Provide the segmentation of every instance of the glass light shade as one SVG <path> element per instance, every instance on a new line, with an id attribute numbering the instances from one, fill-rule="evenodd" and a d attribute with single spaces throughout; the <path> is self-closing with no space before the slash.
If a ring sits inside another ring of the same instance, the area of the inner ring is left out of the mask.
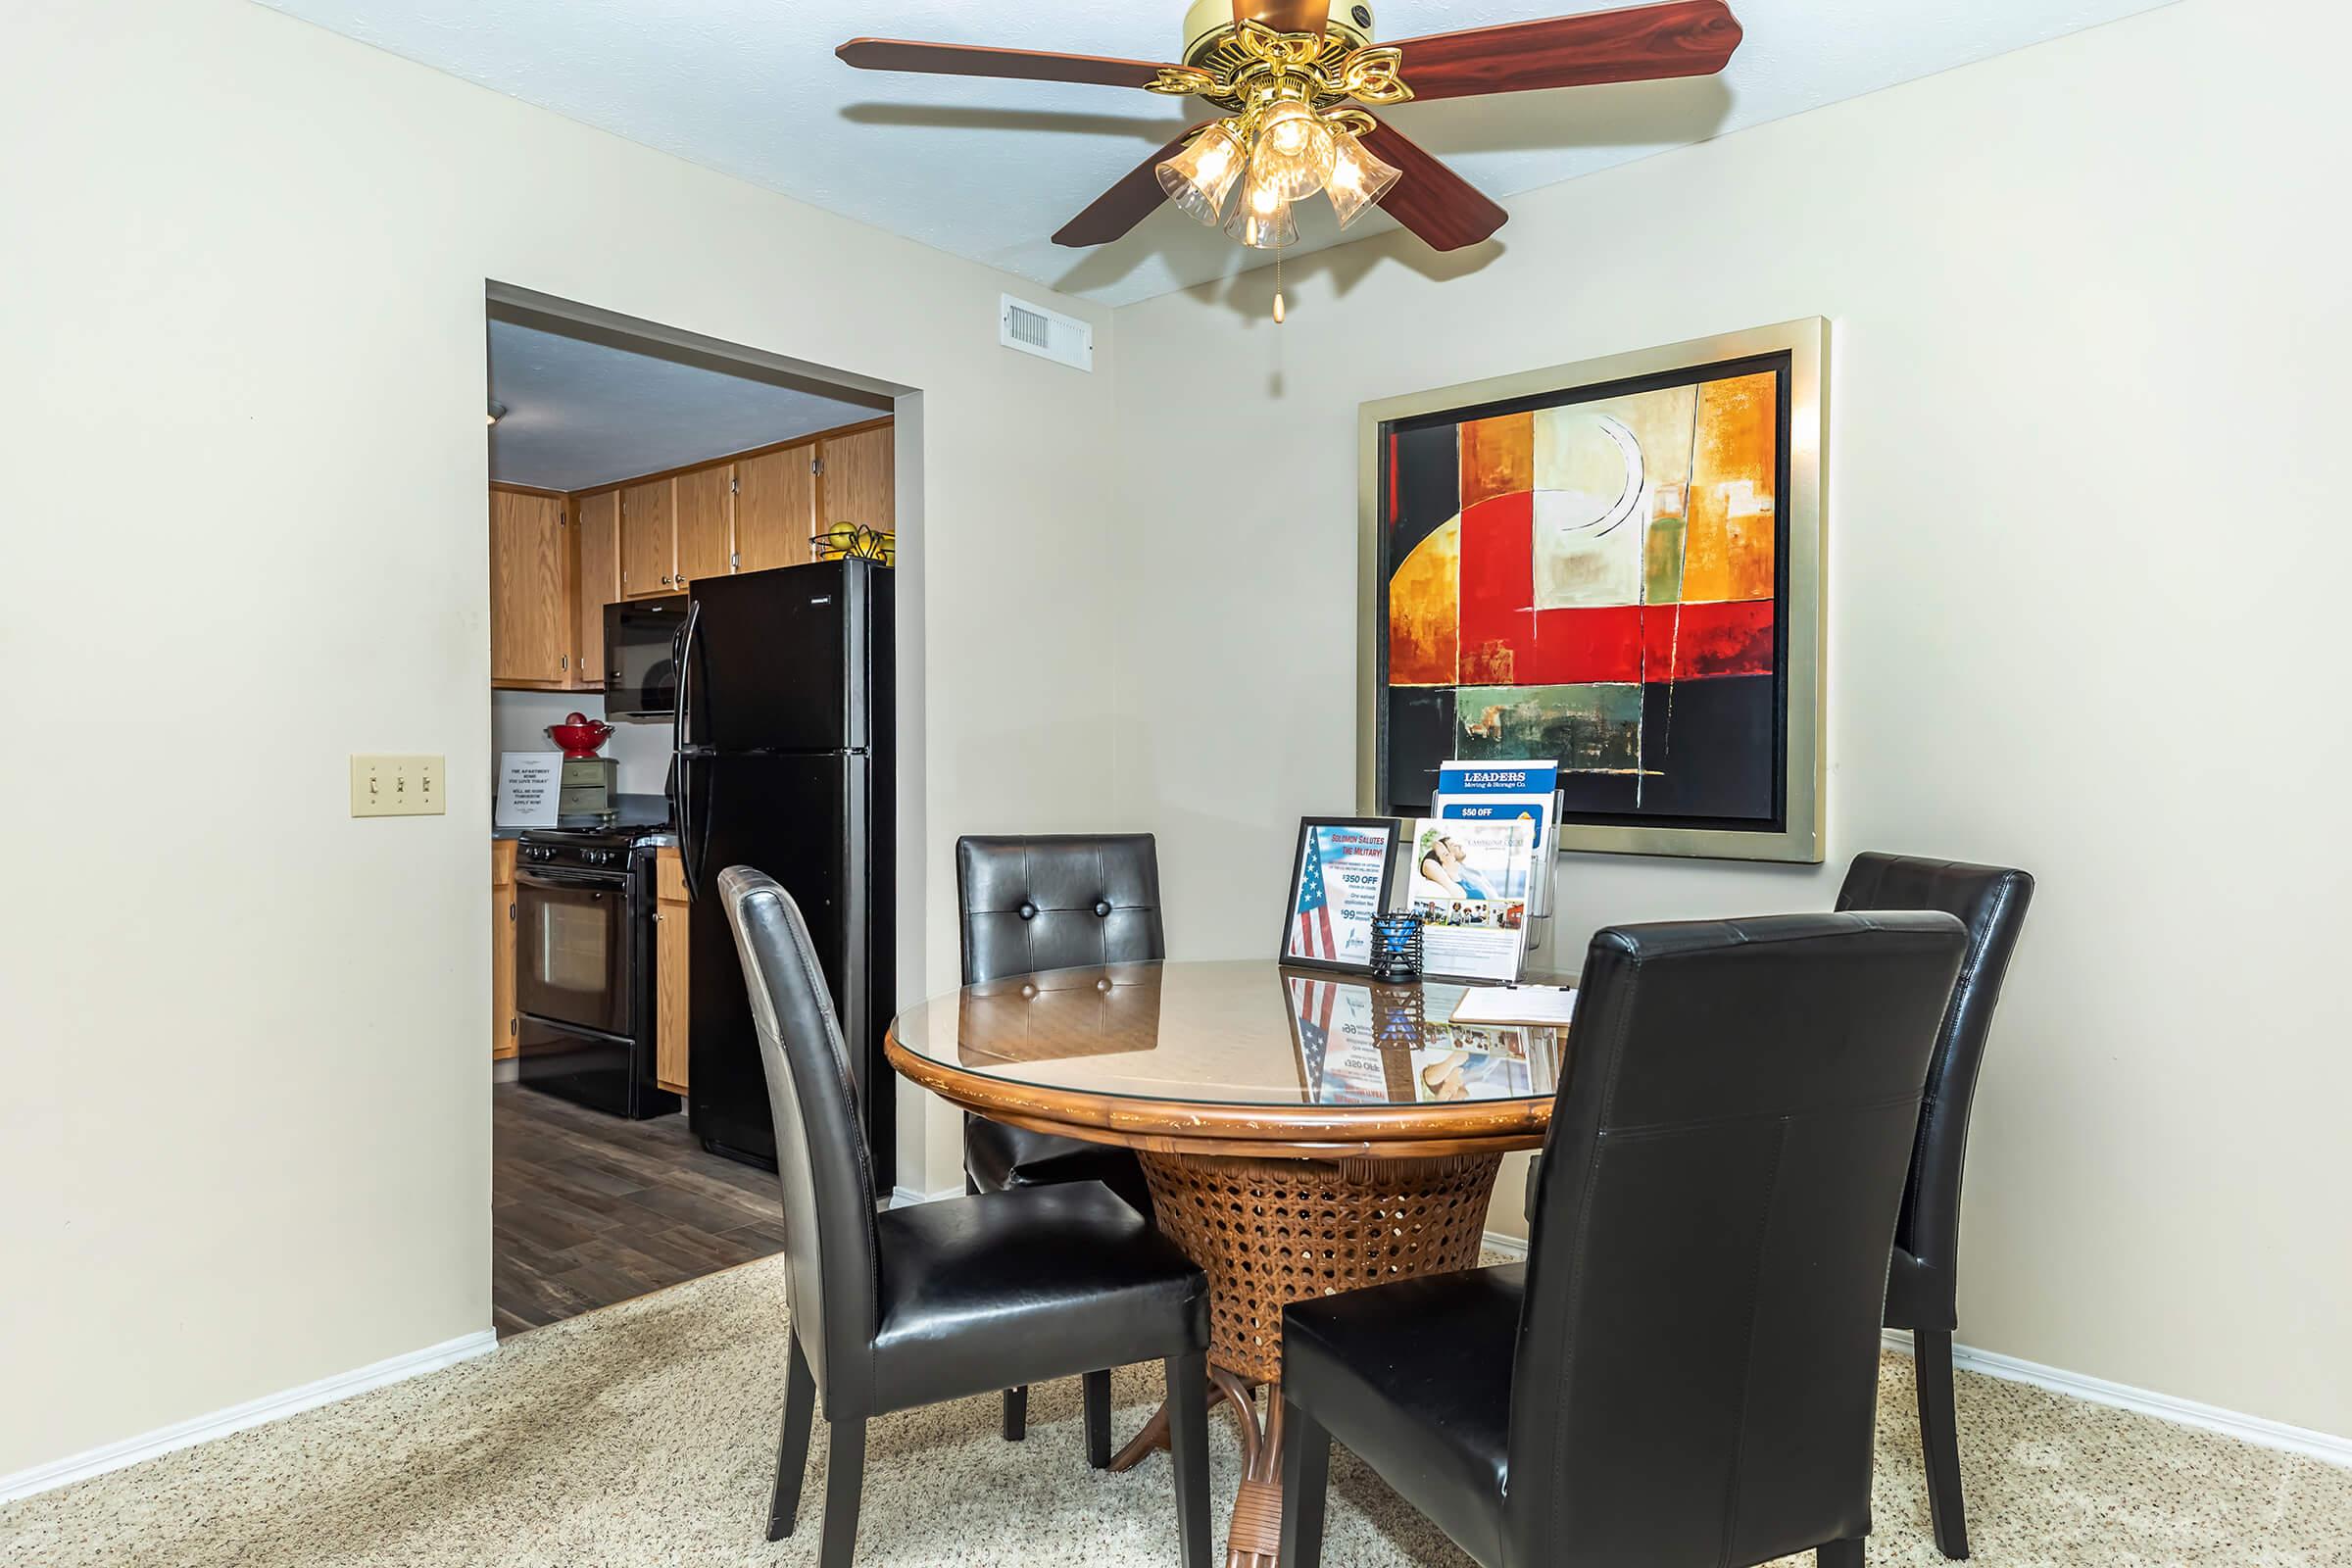
<path id="1" fill-rule="evenodd" d="M 1335 147 L 1330 129 L 1303 104 L 1288 102 L 1275 105 L 1259 122 L 1250 170 L 1251 180 L 1272 186 L 1283 201 L 1296 200 L 1322 188 L 1333 170 Z"/>
<path id="2" fill-rule="evenodd" d="M 1274 194 L 1272 189 L 1258 184 L 1253 175 L 1224 228 L 1227 234 L 1244 245 L 1263 249 L 1281 249 L 1297 242 L 1298 233 L 1289 201 Z"/>
<path id="3" fill-rule="evenodd" d="M 1229 192 L 1242 173 L 1246 160 L 1241 143 L 1221 125 L 1211 125 L 1174 156 L 1155 167 L 1158 181 L 1172 203 L 1189 216 L 1210 227 L 1219 224 Z"/>
<path id="4" fill-rule="evenodd" d="M 1398 180 L 1401 172 L 1371 153 L 1354 134 L 1343 134 L 1335 137 L 1335 164 L 1325 186 L 1343 228 L 1349 224 Z"/>

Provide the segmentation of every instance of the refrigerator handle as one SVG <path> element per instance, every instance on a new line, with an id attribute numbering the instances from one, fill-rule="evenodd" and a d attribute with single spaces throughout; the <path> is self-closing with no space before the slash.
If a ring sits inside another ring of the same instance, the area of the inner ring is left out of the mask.
<path id="1" fill-rule="evenodd" d="M 681 833 L 681 857 L 683 853 L 682 824 L 682 796 L 680 786 L 681 758 L 674 746 L 665 775 L 664 792 L 671 831 Z"/>
<path id="2" fill-rule="evenodd" d="M 680 844 L 681 869 L 690 899 L 700 899 L 700 878 L 692 809 L 692 781 L 684 750 L 690 733 L 692 712 L 690 692 L 694 646 L 699 625 L 700 603 L 692 600 L 679 633 L 673 660 L 677 676 L 674 682 L 672 779 L 673 785 L 672 813 Z"/>
<path id="3" fill-rule="evenodd" d="M 684 621 L 673 640 L 672 658 L 675 674 L 673 684 L 673 753 L 680 752 L 687 742 L 691 718 L 690 685 L 693 648 L 699 623 L 700 604 L 691 600 Z"/>

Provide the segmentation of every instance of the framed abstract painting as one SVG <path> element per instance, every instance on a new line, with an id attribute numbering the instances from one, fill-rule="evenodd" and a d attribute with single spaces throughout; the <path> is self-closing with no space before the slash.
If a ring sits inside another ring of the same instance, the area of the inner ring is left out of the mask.
<path id="1" fill-rule="evenodd" d="M 1556 759 L 1564 797 L 1561 849 L 1817 863 L 1823 858 L 1823 501 L 1829 323 L 1819 318 L 1363 405 L 1361 410 L 1360 808 L 1404 816 L 1423 815 L 1447 759 Z"/>

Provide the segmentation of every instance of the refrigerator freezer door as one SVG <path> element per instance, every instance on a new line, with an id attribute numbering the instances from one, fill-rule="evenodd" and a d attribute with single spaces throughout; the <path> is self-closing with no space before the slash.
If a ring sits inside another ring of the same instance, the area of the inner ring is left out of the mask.
<path id="1" fill-rule="evenodd" d="M 872 1015 L 874 865 L 870 857 L 872 761 L 861 755 L 738 756 L 682 758 L 680 786 L 692 803 L 687 855 L 697 873 L 690 926 L 690 1118 L 695 1135 L 716 1151 L 773 1165 L 775 1153 L 769 1103 L 739 954 L 716 893 L 717 877 L 730 865 L 748 865 L 772 875 L 800 906 L 835 1002 L 879 1173 L 890 1168 L 895 1088 L 879 1047 L 887 1018 Z"/>
<path id="2" fill-rule="evenodd" d="M 764 751 L 859 751 L 871 747 L 868 640 L 871 634 L 871 564 L 838 562 L 713 578 L 695 584 L 692 597 L 700 609 L 688 655 L 690 666 L 684 744 L 719 754 Z"/>

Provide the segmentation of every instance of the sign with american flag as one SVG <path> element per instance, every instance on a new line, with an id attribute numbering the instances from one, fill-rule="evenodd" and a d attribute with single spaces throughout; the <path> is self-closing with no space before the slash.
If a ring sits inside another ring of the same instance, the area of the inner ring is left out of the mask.
<path id="1" fill-rule="evenodd" d="M 1400 860 L 1401 830 L 1393 818 L 1308 818 L 1302 819 L 1281 956 L 1284 963 L 1366 971 L 1370 967 L 1372 920 L 1390 905 Z"/>

